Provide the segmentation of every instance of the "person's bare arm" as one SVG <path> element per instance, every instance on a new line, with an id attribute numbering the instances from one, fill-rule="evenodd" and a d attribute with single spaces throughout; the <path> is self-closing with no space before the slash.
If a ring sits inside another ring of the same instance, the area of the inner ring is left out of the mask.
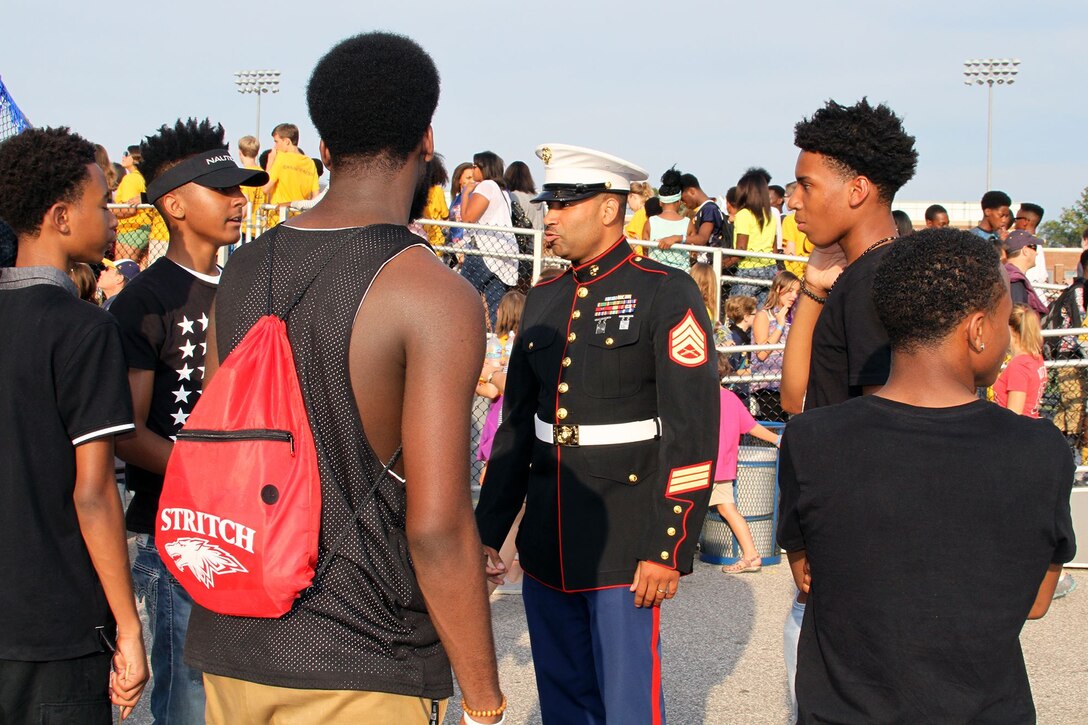
<path id="1" fill-rule="evenodd" d="M 707 246 L 713 232 L 713 222 L 702 222 L 699 226 L 688 234 L 686 244 L 701 246 Z"/>
<path id="2" fill-rule="evenodd" d="M 220 365 L 219 361 L 218 346 L 216 338 L 216 312 L 214 299 L 208 314 L 209 318 L 209 325 L 206 334 L 206 344 L 204 364 L 205 368 L 202 387 L 205 390 L 216 373 Z"/>
<path id="3" fill-rule="evenodd" d="M 463 221 L 471 223 L 475 223 L 479 221 L 483 214 L 489 206 L 490 202 L 488 198 L 482 194 L 473 192 L 466 200 L 462 202 L 461 216 Z"/>
<path id="4" fill-rule="evenodd" d="M 780 387 L 781 407 L 787 412 L 794 414 L 802 412 L 809 379 L 813 333 L 823 306 L 801 293 L 793 308 L 793 318 L 784 351 L 782 378 Z M 845 267 L 845 256 L 837 244 L 827 248 L 815 248 L 810 255 L 804 277 L 805 288 L 815 295 L 825 299 L 838 276 Z"/>
<path id="5" fill-rule="evenodd" d="M 1017 390 L 1009 390 L 1008 393 L 1006 408 L 1017 414 L 1023 414 L 1026 401 L 1026 392 Z"/>
<path id="6" fill-rule="evenodd" d="M 809 593 L 811 586 L 811 576 L 807 560 L 806 550 L 803 549 L 791 552 L 787 552 L 787 556 L 792 574 L 796 585 L 799 591 L 805 596 Z"/>
<path id="7" fill-rule="evenodd" d="M 741 250 L 747 250 L 748 241 L 749 237 L 747 234 L 736 234 L 735 248 Z"/>
<path id="8" fill-rule="evenodd" d="M 754 319 L 752 325 L 753 343 L 757 345 L 778 344 L 784 331 L 782 327 L 772 331 L 770 328 L 770 311 L 761 309 Z M 771 351 L 758 351 L 754 353 L 760 361 L 765 361 L 770 355 Z"/>
<path id="9" fill-rule="evenodd" d="M 278 152 L 274 147 L 270 152 L 266 162 L 266 169 L 269 173 L 270 178 L 269 181 L 262 189 L 266 199 L 270 200 L 277 183 L 277 179 L 273 175 L 274 163 L 278 154 Z"/>
<path id="10" fill-rule="evenodd" d="M 761 425 L 756 424 L 756 426 L 748 432 L 748 434 L 758 439 L 763 440 L 777 446 L 780 444 L 780 436 Z"/>
<path id="11" fill-rule="evenodd" d="M 388 264 L 369 292 L 356 321 L 352 337 L 352 380 L 356 388 L 365 381 L 367 394 L 358 398 L 364 427 L 375 451 L 385 460 L 401 443 L 407 494 L 406 534 L 418 580 L 430 615 L 447 652 L 468 706 L 478 710 L 497 708 L 501 701 L 482 557 L 482 547 L 472 509 L 468 460 L 470 415 L 474 389 L 484 352 L 484 320 L 478 294 L 425 248 L 408 250 Z"/>
<path id="12" fill-rule="evenodd" d="M 116 438 L 117 456 L 125 461 L 153 473 L 164 474 L 173 445 L 172 441 L 153 432 L 147 427 L 147 423 L 154 386 L 154 371 L 130 368 L 128 375 L 130 389 L 132 394 L 135 431 Z"/>
<path id="13" fill-rule="evenodd" d="M 111 701 L 122 708 L 123 717 L 137 703 L 148 677 L 148 669 L 143 643 L 141 623 L 136 609 L 130 573 L 123 512 L 114 474 L 114 439 L 107 437 L 82 444 L 75 449 L 76 474 L 73 502 L 83 540 L 117 625 L 116 648 L 110 680 Z"/>
<path id="14" fill-rule="evenodd" d="M 1041 583 L 1034 603 L 1028 615 L 1027 619 L 1032 620 L 1042 618 L 1047 612 L 1053 599 L 1053 596 L 1062 571 L 1062 565 L 1051 563 Z"/>

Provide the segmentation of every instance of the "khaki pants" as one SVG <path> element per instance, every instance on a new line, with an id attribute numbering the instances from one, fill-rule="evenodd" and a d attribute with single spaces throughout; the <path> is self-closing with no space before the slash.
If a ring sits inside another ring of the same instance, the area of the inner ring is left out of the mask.
<path id="1" fill-rule="evenodd" d="M 306 725 L 348 723 L 423 725 L 430 722 L 432 703 L 431 699 L 378 692 L 281 688 L 216 675 L 204 674 L 206 697 L 206 722 L 210 725 L 246 725 L 251 723 L 265 725 Z M 441 699 L 438 703 L 438 722 L 442 722 L 449 701 Z"/>

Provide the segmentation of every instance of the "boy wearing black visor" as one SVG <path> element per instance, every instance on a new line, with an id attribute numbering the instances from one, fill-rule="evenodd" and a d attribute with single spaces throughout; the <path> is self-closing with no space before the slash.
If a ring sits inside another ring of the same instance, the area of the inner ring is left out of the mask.
<path id="1" fill-rule="evenodd" d="M 201 674 L 183 664 L 182 656 L 191 605 L 190 597 L 165 568 L 154 545 L 153 532 L 165 468 L 176 436 L 201 394 L 208 322 L 221 271 L 216 262 L 219 248 L 239 242 L 247 203 L 240 186 L 262 186 L 269 179 L 264 171 L 239 168 L 230 155 L 222 126 L 191 119 L 162 127 L 141 144 L 148 199 L 165 220 L 170 236 L 166 255 L 151 265 L 120 293 L 110 309 L 120 323 L 134 410 L 135 432 L 117 440 L 117 453 L 126 463 L 126 487 L 135 494 L 126 514 L 127 529 L 137 535 L 137 553 L 133 566 L 135 593 L 145 601 L 152 627 L 151 663 L 154 676 L 150 703 L 155 722 L 204 723 L 204 696 Z"/>

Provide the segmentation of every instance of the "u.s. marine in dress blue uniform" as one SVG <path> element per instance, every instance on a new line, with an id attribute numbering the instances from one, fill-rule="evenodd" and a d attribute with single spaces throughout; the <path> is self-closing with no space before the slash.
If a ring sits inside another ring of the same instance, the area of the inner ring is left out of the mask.
<path id="1" fill-rule="evenodd" d="M 524 593 L 544 720 L 556 722 L 597 711 L 600 722 L 660 722 L 663 716 L 657 645 L 660 601 L 676 592 L 659 589 L 655 606 L 638 609 L 629 588 L 642 561 L 688 574 L 708 502 L 718 441 L 719 395 L 711 324 L 696 284 L 688 274 L 636 254 L 622 236 L 593 259 L 576 260 L 564 274 L 530 289 L 511 358 L 505 390 L 503 422 L 497 434 L 476 514 L 483 544 L 498 550 L 523 502 L 526 510 L 517 538 L 520 563 L 527 576 Z M 588 164 L 616 158 L 574 147 L 550 145 L 544 151 Z M 572 192 L 592 190 L 593 184 L 549 184 L 547 158 L 545 191 L 557 203 L 571 203 Z M 600 707 L 570 694 L 585 678 L 600 681 Z M 600 193 L 616 193 L 616 186 L 602 187 Z"/>

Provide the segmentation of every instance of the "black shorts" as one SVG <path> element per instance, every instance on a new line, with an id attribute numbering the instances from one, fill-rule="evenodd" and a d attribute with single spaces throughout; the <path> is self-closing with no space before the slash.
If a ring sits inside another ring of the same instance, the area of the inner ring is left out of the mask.
<path id="1" fill-rule="evenodd" d="M 103 652 L 68 660 L 37 662 L 0 660 L 0 723 L 39 723 L 51 725 L 111 725 L 112 711 L 108 693 L 111 653 Z"/>

